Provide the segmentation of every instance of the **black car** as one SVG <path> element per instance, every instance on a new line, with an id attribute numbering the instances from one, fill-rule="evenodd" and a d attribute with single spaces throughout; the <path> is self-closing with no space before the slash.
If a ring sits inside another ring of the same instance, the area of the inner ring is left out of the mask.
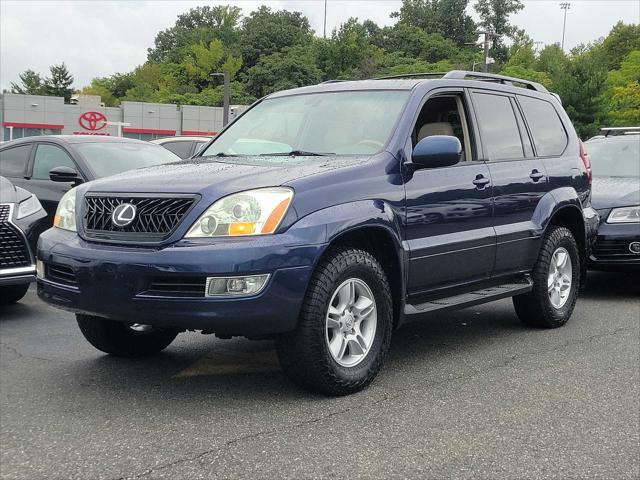
<path id="1" fill-rule="evenodd" d="M 128 170 L 179 161 L 178 157 L 171 152 L 157 145 L 147 142 L 119 137 L 69 135 L 28 137 L 11 141 L 0 145 L 0 175 L 8 178 L 17 186 L 27 189 L 35 194 L 42 204 L 48 216 L 48 225 L 51 226 L 58 203 L 62 197 L 71 187 L 83 182 L 105 177 Z"/>
<path id="2" fill-rule="evenodd" d="M 29 283 L 36 280 L 36 269 L 34 255 L 35 240 L 46 215 L 36 196 L 25 190 L 15 186 L 5 178 L 0 176 L 0 305 L 5 305 L 16 302 L 24 296 L 28 289 Z"/>
<path id="3" fill-rule="evenodd" d="M 593 174 L 592 204 L 599 213 L 601 218 L 596 241 L 589 263 L 590 269 L 609 270 L 640 270 L 640 134 L 609 135 L 593 138 L 585 144 L 591 159 Z"/>
<path id="4" fill-rule="evenodd" d="M 423 78 L 402 78 L 328 83 L 275 93 L 256 103 L 208 144 L 198 157 L 172 165 L 147 168 L 91 182 L 69 191 L 60 203 L 54 227 L 41 235 L 38 245 L 38 294 L 45 302 L 75 312 L 81 332 L 97 350 L 128 357 L 156 354 L 169 345 L 180 331 L 194 329 L 227 337 L 274 338 L 283 369 L 300 386 L 334 395 L 353 393 L 369 384 L 383 364 L 395 327 L 445 311 L 512 297 L 517 315 L 528 325 L 555 329 L 567 323 L 576 304 L 583 268 L 597 224 L 597 214 L 590 206 L 590 171 L 583 147 L 558 99 L 539 84 L 519 79 L 459 71 Z"/>

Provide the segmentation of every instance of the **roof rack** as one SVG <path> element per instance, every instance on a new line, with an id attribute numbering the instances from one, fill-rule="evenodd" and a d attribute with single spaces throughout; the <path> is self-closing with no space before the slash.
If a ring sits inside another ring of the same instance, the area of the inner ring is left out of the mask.
<path id="1" fill-rule="evenodd" d="M 607 127 L 605 128 L 601 128 L 601 131 L 604 132 L 604 137 L 620 135 L 636 134 L 640 133 L 640 127 Z"/>
<path id="2" fill-rule="evenodd" d="M 440 77 L 444 79 L 465 79 L 494 82 L 509 85 L 523 85 L 528 89 L 544 93 L 548 93 L 547 89 L 539 83 L 519 78 L 500 75 L 482 72 L 477 72 L 457 70 L 446 72 L 436 72 L 416 73 L 393 75 L 374 78 L 376 80 L 409 78 L 432 77 Z"/>
<path id="3" fill-rule="evenodd" d="M 396 74 L 373 78 L 373 80 L 398 79 L 409 78 L 432 77 L 443 77 L 448 73 L 444 72 L 426 72 L 424 73 L 416 73 Z"/>

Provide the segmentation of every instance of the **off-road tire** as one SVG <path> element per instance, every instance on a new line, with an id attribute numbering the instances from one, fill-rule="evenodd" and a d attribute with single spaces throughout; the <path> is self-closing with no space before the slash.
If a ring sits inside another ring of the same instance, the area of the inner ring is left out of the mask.
<path id="1" fill-rule="evenodd" d="M 294 383 L 308 390 L 319 393 L 336 396 L 346 395 L 362 390 L 370 384 L 380 370 L 389 349 L 393 326 L 393 312 L 391 292 L 385 272 L 377 260 L 368 252 L 354 248 L 336 247 L 326 253 L 313 274 L 304 299 L 297 327 L 294 331 L 280 336 L 276 339 L 277 351 L 283 370 Z M 377 314 L 376 332 L 369 351 L 362 362 L 350 368 L 338 364 L 332 357 L 325 338 L 326 316 L 331 297 L 335 290 L 341 283 L 350 278 L 357 278 L 365 282 L 371 290 L 375 299 Z"/>
<path id="2" fill-rule="evenodd" d="M 517 315 L 524 324 L 540 328 L 557 328 L 563 326 L 570 318 L 575 306 L 578 296 L 581 271 L 579 250 L 575 239 L 571 231 L 564 227 L 552 226 L 544 236 L 538 258 L 532 272 L 532 277 L 534 285 L 531 292 L 513 297 L 513 302 Z M 572 264 L 572 282 L 569 297 L 564 305 L 560 308 L 554 308 L 548 295 L 547 282 L 551 261 L 554 253 L 559 247 L 564 247 L 569 254 Z"/>
<path id="3" fill-rule="evenodd" d="M 131 329 L 128 324 L 90 315 L 77 314 L 76 319 L 82 333 L 89 343 L 99 350 L 108 354 L 121 357 L 139 357 L 157 354 L 171 344 L 178 334 L 177 330 L 155 329 L 145 332 L 137 332 Z"/>
<path id="4" fill-rule="evenodd" d="M 26 284 L 10 285 L 0 287 L 0 306 L 9 305 L 17 302 L 23 298 L 26 294 L 29 288 L 29 283 L 24 283 Z"/>

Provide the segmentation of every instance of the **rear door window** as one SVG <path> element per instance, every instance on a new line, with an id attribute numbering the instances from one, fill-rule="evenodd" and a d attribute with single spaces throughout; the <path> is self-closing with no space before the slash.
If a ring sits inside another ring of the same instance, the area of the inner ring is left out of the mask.
<path id="1" fill-rule="evenodd" d="M 474 93 L 473 100 L 482 139 L 483 150 L 486 158 L 491 161 L 513 159 L 524 159 L 524 154 L 522 142 L 514 111 L 509 97 L 500 95 L 479 93 Z"/>
<path id="2" fill-rule="evenodd" d="M 537 156 L 557 156 L 562 155 L 567 145 L 567 134 L 557 112 L 552 104 L 544 100 L 525 96 L 519 96 L 519 101 L 532 134 Z"/>
<path id="3" fill-rule="evenodd" d="M 39 144 L 36 151 L 34 161 L 32 177 L 34 179 L 48 180 L 50 170 L 54 168 L 63 166 L 72 168 L 77 170 L 75 163 L 63 149 L 57 146 L 48 144 Z"/>
<path id="4" fill-rule="evenodd" d="M 29 144 L 6 149 L 0 152 L 0 175 L 6 177 L 23 178 L 25 175 L 30 152 L 33 145 Z"/>

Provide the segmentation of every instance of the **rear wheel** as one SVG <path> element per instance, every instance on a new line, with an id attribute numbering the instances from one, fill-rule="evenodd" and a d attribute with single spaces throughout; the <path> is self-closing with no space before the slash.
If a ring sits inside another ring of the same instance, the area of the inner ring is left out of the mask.
<path id="1" fill-rule="evenodd" d="M 22 299 L 26 294 L 29 288 L 29 283 L 24 284 L 4 286 L 0 287 L 0 305 L 7 305 L 15 303 Z"/>
<path id="2" fill-rule="evenodd" d="M 170 345 L 177 335 L 178 330 L 159 329 L 150 325 L 133 323 L 129 324 L 110 320 L 100 317 L 81 314 L 77 314 L 76 318 L 81 331 L 84 336 L 95 348 L 111 355 L 125 357 L 136 357 L 152 355 L 158 353 Z"/>
<path id="3" fill-rule="evenodd" d="M 392 329 L 392 303 L 389 285 L 383 270 L 377 260 L 367 252 L 351 248 L 340 247 L 329 251 L 314 273 L 306 295 L 296 330 L 280 336 L 276 342 L 277 350 L 283 369 L 293 382 L 309 390 L 331 395 L 346 395 L 363 389 L 373 380 L 381 367 L 389 347 Z"/>
<path id="4" fill-rule="evenodd" d="M 570 230 L 564 227 L 554 226 L 548 231 L 544 238 L 537 262 L 532 273 L 534 284 L 533 290 L 526 294 L 513 297 L 514 306 L 519 317 L 524 323 L 532 326 L 546 328 L 556 328 L 562 326 L 569 320 L 577 300 L 580 281 L 580 258 L 577 244 Z"/>

